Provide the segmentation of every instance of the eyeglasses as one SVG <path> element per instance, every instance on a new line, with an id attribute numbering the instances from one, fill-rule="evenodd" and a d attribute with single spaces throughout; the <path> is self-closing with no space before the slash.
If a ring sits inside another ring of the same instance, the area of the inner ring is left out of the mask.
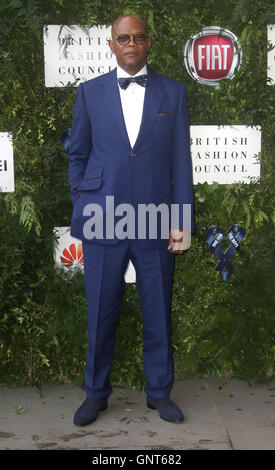
<path id="1" fill-rule="evenodd" d="M 119 42 L 120 45 L 125 46 L 129 44 L 132 36 L 135 44 L 139 45 L 143 45 L 148 37 L 149 36 L 144 34 L 138 33 L 140 34 L 132 35 L 123 34 L 114 38 Z"/>

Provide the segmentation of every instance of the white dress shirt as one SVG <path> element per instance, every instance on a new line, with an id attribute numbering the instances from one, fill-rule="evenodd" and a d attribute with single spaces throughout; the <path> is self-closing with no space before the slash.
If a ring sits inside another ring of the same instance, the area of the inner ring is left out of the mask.
<path id="1" fill-rule="evenodd" d="M 124 90 L 118 85 L 120 94 L 121 102 L 124 118 L 126 128 L 131 146 L 133 148 L 137 138 L 139 131 L 142 117 L 144 100 L 145 92 L 146 88 L 136 83 L 130 83 L 128 87 Z M 137 73 L 134 76 L 130 75 L 117 65 L 117 78 L 135 77 L 141 75 L 147 74 L 147 69 L 146 65 Z"/>

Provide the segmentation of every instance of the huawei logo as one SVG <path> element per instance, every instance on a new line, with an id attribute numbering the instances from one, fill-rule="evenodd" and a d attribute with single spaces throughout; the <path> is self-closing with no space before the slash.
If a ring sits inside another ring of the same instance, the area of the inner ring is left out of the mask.
<path id="1" fill-rule="evenodd" d="M 82 246 L 80 242 L 77 247 L 74 243 L 69 246 L 69 251 L 66 247 L 61 254 L 64 256 L 60 256 L 60 258 L 63 264 L 66 268 L 77 267 L 83 267 L 84 265 Z"/>
<path id="2" fill-rule="evenodd" d="M 213 85 L 217 85 L 221 79 L 227 78 L 232 79 L 234 76 L 235 70 L 240 68 L 242 60 L 242 53 L 237 41 L 237 37 L 230 31 L 216 26 L 204 27 L 201 32 L 191 37 L 186 43 L 184 51 L 184 59 L 186 68 L 191 77 L 202 84 Z"/>

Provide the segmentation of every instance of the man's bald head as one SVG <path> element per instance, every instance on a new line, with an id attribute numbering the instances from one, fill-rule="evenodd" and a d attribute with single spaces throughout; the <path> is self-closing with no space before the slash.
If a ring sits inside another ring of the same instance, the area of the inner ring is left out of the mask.
<path id="1" fill-rule="evenodd" d="M 141 18 L 136 15 L 132 14 L 129 14 L 125 15 L 121 15 L 120 17 L 116 18 L 112 24 L 112 37 L 115 29 L 116 30 L 117 25 L 122 21 L 129 18 L 134 18 L 140 22 L 142 23 L 145 33 L 148 34 L 148 30 L 146 22 Z"/>

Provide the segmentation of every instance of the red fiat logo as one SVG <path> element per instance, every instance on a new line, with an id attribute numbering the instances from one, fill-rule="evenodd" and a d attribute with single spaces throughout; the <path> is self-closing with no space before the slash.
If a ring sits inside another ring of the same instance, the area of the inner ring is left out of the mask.
<path id="1" fill-rule="evenodd" d="M 238 45 L 237 38 L 231 31 L 214 26 L 204 28 L 199 34 L 190 37 L 185 46 L 184 55 L 185 65 L 189 74 L 198 81 L 203 84 L 213 85 L 217 85 L 221 79 L 228 78 L 233 78 L 235 70 L 240 67 L 242 58 L 242 53 Z"/>

